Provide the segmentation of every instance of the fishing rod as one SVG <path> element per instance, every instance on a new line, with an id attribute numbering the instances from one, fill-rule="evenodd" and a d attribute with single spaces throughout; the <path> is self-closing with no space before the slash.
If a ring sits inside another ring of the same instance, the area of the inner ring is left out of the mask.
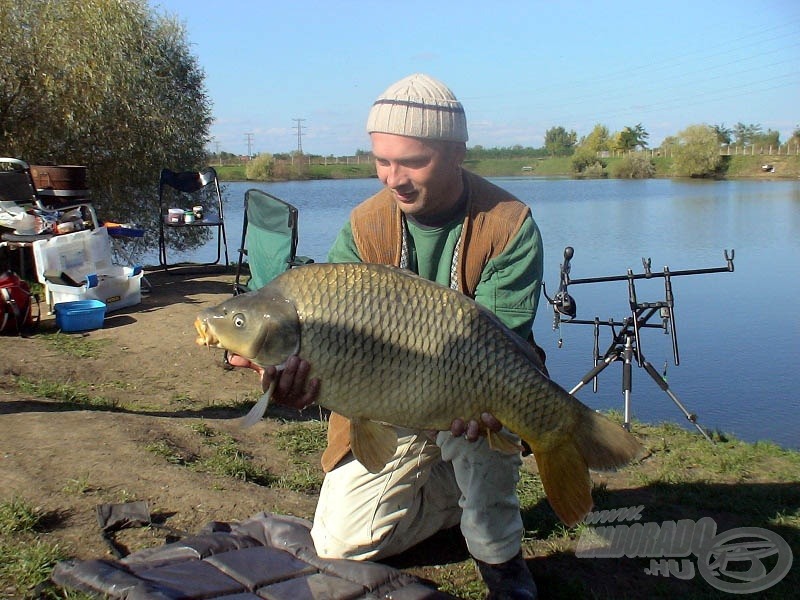
<path id="1" fill-rule="evenodd" d="M 667 265 L 661 272 L 652 271 L 651 258 L 642 258 L 643 273 L 634 273 L 630 267 L 624 275 L 571 279 L 570 274 L 574 249 L 568 245 L 564 251 L 564 261 L 560 264 L 559 286 L 557 292 L 550 299 L 543 282 L 543 293 L 554 311 L 553 330 L 560 329 L 561 324 L 573 324 L 590 325 L 594 328 L 593 358 L 594 366 L 569 393 L 574 394 L 585 385 L 592 381 L 594 393 L 598 388 L 598 376 L 608 365 L 620 359 L 623 363 L 624 427 L 630 431 L 630 405 L 632 386 L 632 365 L 634 357 L 638 366 L 644 369 L 707 440 L 712 441 L 706 432 L 697 422 L 697 416 L 688 411 L 669 387 L 664 376 L 660 375 L 649 361 L 645 359 L 641 346 L 641 330 L 649 328 L 659 328 L 671 336 L 673 359 L 675 366 L 680 365 L 675 316 L 675 299 L 671 281 L 675 277 L 734 271 L 734 250 L 724 250 L 725 266 L 708 268 L 672 271 Z M 630 315 L 620 320 L 612 318 L 602 322 L 597 316 L 592 320 L 577 319 L 577 304 L 569 292 L 569 286 L 574 285 L 613 282 L 627 281 Z M 641 302 L 637 295 L 635 281 L 658 279 L 664 279 L 664 298 L 655 302 Z M 611 328 L 612 342 L 601 356 L 599 343 L 601 325 Z M 661 318 L 660 324 L 648 322 L 657 314 Z M 560 336 L 558 343 L 560 349 L 564 343 Z"/>

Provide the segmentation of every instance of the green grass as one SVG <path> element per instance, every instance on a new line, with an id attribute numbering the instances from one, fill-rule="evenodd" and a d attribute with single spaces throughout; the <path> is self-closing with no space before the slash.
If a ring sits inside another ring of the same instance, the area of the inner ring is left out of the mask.
<path id="1" fill-rule="evenodd" d="M 220 180 L 227 181 L 242 181 L 246 180 L 245 171 L 245 165 L 226 165 L 224 166 L 214 166 Z"/>
<path id="2" fill-rule="evenodd" d="M 314 494 L 318 493 L 322 485 L 323 477 L 316 460 L 312 464 L 308 457 L 323 451 L 327 443 L 327 421 L 309 421 L 298 423 L 290 423 L 274 434 L 278 448 L 289 455 L 293 469 L 281 476 L 277 485 L 296 492 Z"/>
<path id="3" fill-rule="evenodd" d="M 532 157 L 512 158 L 467 159 L 464 164 L 467 169 L 485 177 L 530 176 L 549 177 L 553 176 L 572 177 L 573 173 L 571 161 L 572 157 Z M 794 179 L 800 176 L 800 156 L 772 156 L 764 155 L 746 156 L 738 155 L 725 158 L 725 166 L 723 176 L 731 178 L 744 177 L 764 177 L 760 166 L 765 163 L 775 164 L 776 170 L 774 176 Z M 326 165 L 313 164 L 305 168 L 302 178 L 319 179 L 369 178 L 375 176 L 375 168 L 370 162 L 357 165 L 332 164 Z M 221 179 L 229 181 L 245 181 L 244 166 L 230 166 L 216 167 Z M 652 159 L 656 167 L 656 177 L 672 177 L 672 161 L 670 157 L 655 155 Z M 614 165 L 623 159 L 620 157 L 603 158 L 607 165 L 606 173 L 616 173 Z"/>
<path id="4" fill-rule="evenodd" d="M 322 451 L 326 447 L 327 441 L 327 422 L 323 421 L 310 421 L 299 423 L 291 423 L 274 434 L 279 449 L 288 453 L 293 456 L 300 455 L 306 455 Z"/>
<path id="5" fill-rule="evenodd" d="M 34 532 L 40 529 L 43 519 L 43 514 L 24 500 L 17 498 L 13 498 L 9 500 L 0 501 L 0 533 L 5 534 L 13 533 Z"/>
<path id="6" fill-rule="evenodd" d="M 42 598 L 42 594 L 36 590 L 37 586 L 47 582 L 54 567 L 57 562 L 66 558 L 66 554 L 58 545 L 39 540 L 26 541 L 21 539 L 12 542 L 0 541 L 0 589 L 0 594 L 9 593 L 8 598 Z"/>
<path id="7" fill-rule="evenodd" d="M 99 395 L 92 394 L 88 391 L 92 386 L 86 383 L 78 382 L 55 382 L 42 379 L 36 380 L 21 377 L 16 380 L 17 386 L 21 392 L 33 396 L 47 398 L 64 404 L 66 408 L 74 407 L 98 410 L 115 410 L 119 408 L 118 402 Z"/>
<path id="8" fill-rule="evenodd" d="M 57 545 L 49 543 L 37 537 L 43 532 L 44 514 L 25 500 L 18 498 L 13 499 L 0 501 L 0 596 L 12 590 L 10 595 L 1 597 L 32 597 L 34 588 L 47 580 L 56 562 L 67 556 Z"/>
<path id="9" fill-rule="evenodd" d="M 83 336 L 66 334 L 59 332 L 53 333 L 45 333 L 41 334 L 41 338 L 45 340 L 52 348 L 61 353 L 74 358 L 96 358 L 102 355 L 106 346 L 111 342 L 107 339 L 93 339 Z"/>
<path id="10" fill-rule="evenodd" d="M 185 449 L 177 442 L 166 437 L 146 444 L 145 449 L 172 464 L 188 467 L 194 470 L 253 483 L 267 487 L 273 486 L 280 480 L 265 468 L 254 463 L 251 456 L 240 448 L 238 442 L 228 434 L 218 432 L 203 422 L 190 424 L 188 428 L 198 436 L 205 452 L 195 454 Z"/>

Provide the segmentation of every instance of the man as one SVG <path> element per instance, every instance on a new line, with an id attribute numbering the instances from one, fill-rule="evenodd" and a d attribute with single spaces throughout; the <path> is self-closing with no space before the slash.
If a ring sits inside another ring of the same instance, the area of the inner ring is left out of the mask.
<path id="1" fill-rule="evenodd" d="M 532 342 L 531 329 L 538 302 L 542 273 L 542 242 L 529 208 L 506 192 L 462 168 L 468 135 L 463 107 L 446 85 L 428 76 L 416 73 L 390 86 L 374 103 L 367 121 L 378 177 L 386 188 L 354 209 L 330 250 L 328 261 L 386 263 L 411 270 L 428 279 L 458 289 L 494 312 L 508 327 Z M 350 454 L 348 421 L 335 413 L 330 420 L 327 448 L 321 460 L 326 473 L 311 533 L 320 556 L 376 560 L 397 554 L 441 530 L 458 524 L 489 590 L 488 598 L 536 598 L 536 587 L 521 554 L 522 522 L 516 492 L 521 456 L 492 451 L 480 433 L 487 428 L 499 430 L 501 425 L 491 414 L 482 415 L 482 423 L 455 418 L 450 431 L 432 433 L 398 429 L 398 451 L 379 474 L 370 473 Z M 314 366 L 293 356 L 279 375 L 274 368 L 264 370 L 235 355 L 231 364 L 259 369 L 264 388 L 277 376 L 275 401 L 302 408 L 315 400 L 325 382 L 309 376 Z"/>

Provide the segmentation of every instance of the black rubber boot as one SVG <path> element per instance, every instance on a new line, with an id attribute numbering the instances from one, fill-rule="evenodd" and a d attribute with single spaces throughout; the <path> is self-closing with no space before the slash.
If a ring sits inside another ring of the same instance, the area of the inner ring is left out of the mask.
<path id="1" fill-rule="evenodd" d="M 512 559 L 504 563 L 493 565 L 475 559 L 481 575 L 489 591 L 485 600 L 536 600 L 538 596 L 536 586 L 532 576 L 520 552 Z"/>

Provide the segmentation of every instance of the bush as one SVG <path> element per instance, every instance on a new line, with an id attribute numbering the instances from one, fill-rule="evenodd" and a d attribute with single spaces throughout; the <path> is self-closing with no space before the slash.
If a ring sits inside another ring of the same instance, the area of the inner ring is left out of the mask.
<path id="1" fill-rule="evenodd" d="M 606 177 L 605 169 L 607 165 L 606 161 L 598 158 L 595 152 L 586 148 L 581 148 L 572 156 L 571 163 L 572 169 L 575 174 L 587 177 Z"/>
<path id="2" fill-rule="evenodd" d="M 641 179 L 654 177 L 656 172 L 655 163 L 642 153 L 628 153 L 614 166 L 614 176 L 620 178 Z"/>
<path id="3" fill-rule="evenodd" d="M 267 153 L 261 153 L 247 163 L 245 169 L 245 177 L 249 180 L 259 180 L 266 181 L 271 179 L 273 175 L 273 169 L 274 163 L 272 154 Z"/>

